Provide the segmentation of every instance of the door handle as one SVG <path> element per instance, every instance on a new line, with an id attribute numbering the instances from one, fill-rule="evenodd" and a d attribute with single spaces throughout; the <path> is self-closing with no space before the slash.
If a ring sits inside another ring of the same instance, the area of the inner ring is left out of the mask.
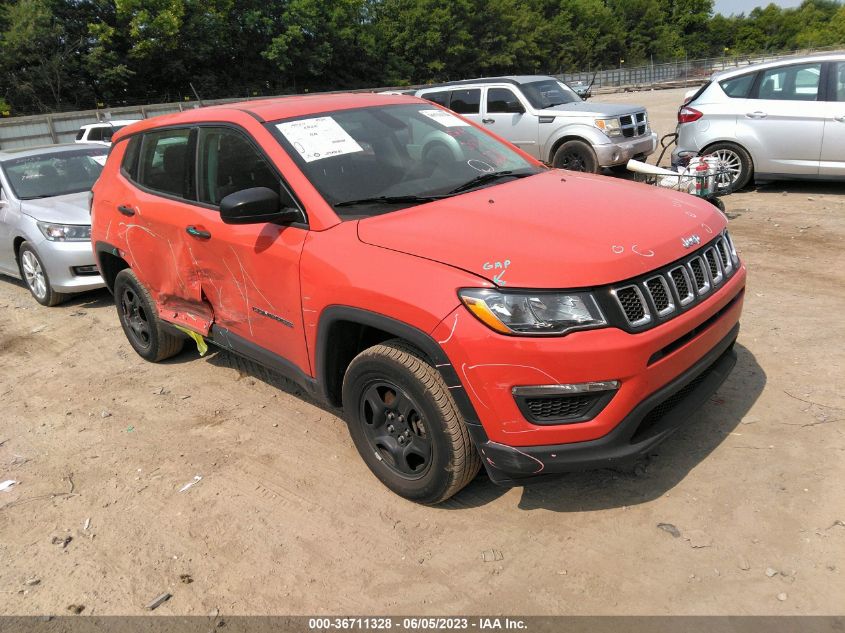
<path id="1" fill-rule="evenodd" d="M 842 116 L 835 116 L 834 119 L 839 122 L 845 122 L 845 115 L 840 115 Z"/>
<path id="2" fill-rule="evenodd" d="M 191 226 L 186 227 L 186 232 L 193 237 L 201 239 L 210 239 L 211 233 L 207 231 L 200 229 L 195 226 L 191 225 Z"/>
<path id="3" fill-rule="evenodd" d="M 121 205 L 116 208 L 120 213 L 126 216 L 134 216 L 136 212 L 135 209 L 130 206 L 126 205 Z"/>
<path id="4" fill-rule="evenodd" d="M 485 118 L 483 120 L 482 118 L 482 123 L 487 124 L 491 124 L 495 122 L 495 119 Z"/>
<path id="5" fill-rule="evenodd" d="M 755 119 L 762 119 L 767 117 L 767 113 L 760 111 L 754 111 L 756 112 L 751 112 L 746 114 L 747 119 L 748 118 Z"/>

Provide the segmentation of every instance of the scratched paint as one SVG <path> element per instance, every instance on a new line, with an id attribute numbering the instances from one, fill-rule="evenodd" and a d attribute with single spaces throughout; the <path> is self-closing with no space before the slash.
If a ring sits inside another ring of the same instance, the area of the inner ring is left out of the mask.
<path id="1" fill-rule="evenodd" d="M 447 343 L 451 340 L 454 335 L 458 321 L 459 316 L 456 312 L 453 324 L 451 330 L 449 334 L 445 339 L 438 341 L 438 343 L 443 344 Z"/>

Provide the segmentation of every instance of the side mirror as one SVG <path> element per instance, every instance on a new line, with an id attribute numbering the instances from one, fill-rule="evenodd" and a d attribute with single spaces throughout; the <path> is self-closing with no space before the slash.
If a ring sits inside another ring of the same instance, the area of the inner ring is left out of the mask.
<path id="1" fill-rule="evenodd" d="M 280 223 L 290 223 L 299 219 L 301 214 L 296 210 L 282 207 L 279 195 L 271 189 L 264 187 L 256 187 L 243 190 L 230 194 L 222 199 L 220 203 L 220 216 L 225 224 L 253 224 L 273 222 Z"/>

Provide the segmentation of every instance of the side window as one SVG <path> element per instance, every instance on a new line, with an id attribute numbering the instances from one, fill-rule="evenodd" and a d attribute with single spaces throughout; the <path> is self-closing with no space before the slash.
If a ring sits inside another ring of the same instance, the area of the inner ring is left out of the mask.
<path id="1" fill-rule="evenodd" d="M 761 99 L 780 100 L 812 101 L 817 100 L 822 67 L 821 63 L 788 66 L 766 70 L 762 72 L 757 98 Z"/>
<path id="2" fill-rule="evenodd" d="M 191 161 L 189 154 L 189 145 L 190 129 L 172 129 L 172 130 L 145 133 L 141 148 L 137 181 L 142 185 L 155 191 L 182 197 L 189 197 Z"/>
<path id="3" fill-rule="evenodd" d="M 99 127 L 94 127 L 89 129 L 89 132 L 87 140 L 90 141 L 103 141 L 103 128 Z"/>
<path id="4" fill-rule="evenodd" d="M 516 96 L 511 90 L 504 88 L 490 88 L 487 92 L 487 99 L 486 101 L 487 113 L 520 113 L 524 112 L 524 108 Z"/>
<path id="5" fill-rule="evenodd" d="M 732 98 L 747 98 L 757 73 L 751 73 L 728 79 L 720 82 L 720 86 L 727 95 Z"/>
<path id="6" fill-rule="evenodd" d="M 217 206 L 223 198 L 232 193 L 256 187 L 266 187 L 280 194 L 283 206 L 296 208 L 296 204 L 290 197 L 282 186 L 280 178 L 264 157 L 244 134 L 234 129 L 223 127 L 201 127 L 199 141 L 199 201 L 205 203 Z"/>
<path id="7" fill-rule="evenodd" d="M 83 139 L 85 132 L 85 128 L 80 128 L 76 136 L 76 140 L 79 141 Z"/>
<path id="8" fill-rule="evenodd" d="M 137 176 L 138 160 L 140 151 L 142 136 L 135 136 L 129 139 L 127 148 L 124 154 L 121 165 L 121 170 L 125 176 L 132 180 L 137 180 Z"/>
<path id="9" fill-rule="evenodd" d="M 845 62 L 838 62 L 833 65 L 832 72 L 832 82 L 831 99 L 840 102 L 845 102 Z"/>
<path id="10" fill-rule="evenodd" d="M 441 91 L 439 92 L 434 92 L 423 94 L 422 98 L 442 106 L 448 107 L 449 91 Z"/>
<path id="11" fill-rule="evenodd" d="M 455 112 L 461 114 L 479 114 L 480 100 L 481 89 L 470 89 L 468 90 L 458 90 L 452 91 L 450 102 L 448 107 Z"/>

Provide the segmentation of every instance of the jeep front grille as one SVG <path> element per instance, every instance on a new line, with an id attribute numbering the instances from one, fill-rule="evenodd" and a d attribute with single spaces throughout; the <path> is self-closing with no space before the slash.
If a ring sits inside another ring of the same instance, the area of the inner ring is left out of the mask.
<path id="1" fill-rule="evenodd" d="M 722 285 L 736 269 L 726 233 L 722 233 L 717 239 L 691 255 L 666 268 L 639 279 L 610 289 L 630 328 L 639 328 L 650 324 L 656 320 L 665 320 L 675 316 L 695 302 L 708 296 Z"/>

